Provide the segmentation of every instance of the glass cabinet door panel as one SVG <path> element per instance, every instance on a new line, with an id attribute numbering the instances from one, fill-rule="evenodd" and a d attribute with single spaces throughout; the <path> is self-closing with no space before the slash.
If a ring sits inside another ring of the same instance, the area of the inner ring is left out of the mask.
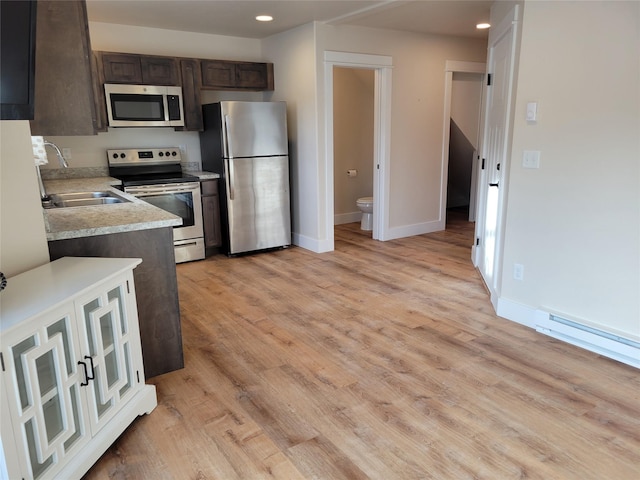
<path id="1" fill-rule="evenodd" d="M 31 403 L 27 389 L 27 379 L 25 375 L 25 370 L 21 359 L 23 354 L 35 346 L 36 337 L 35 335 L 27 338 L 19 343 L 11 349 L 13 354 L 13 361 L 15 372 L 15 378 L 20 401 L 19 403 L 22 409 L 27 408 Z"/>
<path id="2" fill-rule="evenodd" d="M 128 393 L 127 385 L 131 385 L 130 361 L 126 353 L 127 345 L 129 341 L 127 329 L 121 318 L 126 315 L 126 290 L 121 285 L 104 292 L 100 297 L 88 298 L 82 305 L 81 313 L 84 317 L 82 324 L 86 330 L 83 335 L 92 359 L 94 379 L 89 382 L 93 384 L 87 387 L 89 412 L 91 420 L 92 430 L 99 428 L 102 424 L 108 421 L 116 407 L 122 400 L 121 395 Z"/>
<path id="3" fill-rule="evenodd" d="M 40 477 L 54 462 L 54 456 L 50 455 L 43 461 L 39 460 L 37 453 L 37 444 L 36 435 L 34 431 L 34 419 L 29 419 L 24 426 L 27 447 L 29 455 L 29 461 L 33 477 L 36 479 Z"/>
<path id="4" fill-rule="evenodd" d="M 124 347 L 125 363 L 126 370 L 127 380 L 126 384 L 120 389 L 120 397 L 124 397 L 128 391 L 130 391 L 134 384 L 133 381 L 133 374 L 134 376 L 133 367 L 131 360 L 130 346 L 129 342 L 125 342 L 123 346 Z"/>
<path id="5" fill-rule="evenodd" d="M 14 420 L 13 427 L 16 442 L 22 447 L 24 466 L 29 469 L 28 477 L 39 478 L 54 471 L 71 448 L 80 448 L 88 440 L 84 434 L 85 419 L 78 385 L 79 378 L 75 355 L 77 348 L 77 336 L 73 320 L 73 309 L 69 305 L 56 310 L 62 313 L 56 316 L 56 311 L 47 313 L 48 323 L 40 322 L 40 327 L 30 336 L 20 338 L 20 331 L 3 336 L 2 342 L 9 354 L 5 356 L 7 377 L 5 384 L 9 410 Z"/>
<path id="6" fill-rule="evenodd" d="M 75 431 L 71 400 L 69 378 L 66 372 L 62 339 L 59 333 L 50 338 L 40 335 L 40 344 L 23 354 L 21 360 L 32 381 L 28 384 L 31 390 L 32 408 L 24 412 L 24 416 L 31 416 L 35 422 L 34 427 L 37 456 L 40 462 L 55 452 Z"/>
<path id="7" fill-rule="evenodd" d="M 107 297 L 109 301 L 117 300 L 118 304 L 118 310 L 120 317 L 120 324 L 121 331 L 123 335 L 127 333 L 128 318 L 124 307 L 125 303 L 125 296 L 124 287 L 121 285 L 107 292 Z"/>

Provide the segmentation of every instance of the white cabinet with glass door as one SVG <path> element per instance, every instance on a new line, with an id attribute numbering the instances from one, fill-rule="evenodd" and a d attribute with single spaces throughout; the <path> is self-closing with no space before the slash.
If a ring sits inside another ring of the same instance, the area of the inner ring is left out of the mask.
<path id="1" fill-rule="evenodd" d="M 144 377 L 132 271 L 140 259 L 71 258 L 67 257 L 9 279 L 6 290 L 1 293 L 0 341 L 2 358 L 2 394 L 0 398 L 2 445 L 0 473 L 3 478 L 80 478 L 134 419 L 139 415 L 151 412 L 156 405 L 155 387 L 144 384 Z"/>

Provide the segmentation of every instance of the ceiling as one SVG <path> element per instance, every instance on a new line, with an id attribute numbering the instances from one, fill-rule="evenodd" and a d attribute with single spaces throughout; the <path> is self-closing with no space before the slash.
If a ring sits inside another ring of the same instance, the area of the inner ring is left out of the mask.
<path id="1" fill-rule="evenodd" d="M 349 25 L 398 30 L 426 34 L 450 35 L 485 39 L 488 35 L 487 30 L 476 30 L 475 25 L 481 21 L 488 22 L 490 6 L 494 1 L 476 0 L 390 0 L 376 1 L 354 0 L 87 0 L 88 17 L 90 21 L 232 36 L 261 39 L 313 21 L 325 22 L 332 25 Z M 255 21 L 255 15 L 268 14 L 274 17 L 274 21 L 266 23 Z"/>

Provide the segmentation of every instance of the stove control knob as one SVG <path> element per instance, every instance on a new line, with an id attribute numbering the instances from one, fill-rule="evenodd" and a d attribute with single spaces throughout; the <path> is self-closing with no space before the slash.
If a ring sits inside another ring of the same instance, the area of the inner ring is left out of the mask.
<path id="1" fill-rule="evenodd" d="M 161 157 L 165 155 L 164 154 L 161 150 L 158 155 Z"/>
<path id="2" fill-rule="evenodd" d="M 170 152 L 168 150 L 165 154 L 166 156 L 170 156 Z"/>
<path id="3" fill-rule="evenodd" d="M 177 152 L 176 151 L 172 151 L 171 154 L 171 155 L 175 157 L 177 154 Z"/>
<path id="4" fill-rule="evenodd" d="M 115 159 L 117 159 L 119 155 L 117 153 L 113 153 L 112 157 Z"/>
<path id="5" fill-rule="evenodd" d="M 120 155 L 120 159 L 121 157 L 122 159 L 126 158 L 126 154 L 125 153 L 121 153 Z"/>

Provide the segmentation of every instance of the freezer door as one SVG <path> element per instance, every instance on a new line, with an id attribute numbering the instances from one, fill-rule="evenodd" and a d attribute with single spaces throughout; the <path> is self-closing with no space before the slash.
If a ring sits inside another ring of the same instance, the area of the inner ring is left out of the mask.
<path id="1" fill-rule="evenodd" d="M 231 158 L 265 156 L 288 155 L 286 120 L 286 102 L 248 102 L 226 101 L 220 102 L 222 119 L 224 158 Z"/>
<path id="2" fill-rule="evenodd" d="M 291 244 L 289 176 L 289 163 L 288 156 L 225 159 L 226 198 L 229 226 L 229 253 L 234 254 L 283 246 Z"/>

